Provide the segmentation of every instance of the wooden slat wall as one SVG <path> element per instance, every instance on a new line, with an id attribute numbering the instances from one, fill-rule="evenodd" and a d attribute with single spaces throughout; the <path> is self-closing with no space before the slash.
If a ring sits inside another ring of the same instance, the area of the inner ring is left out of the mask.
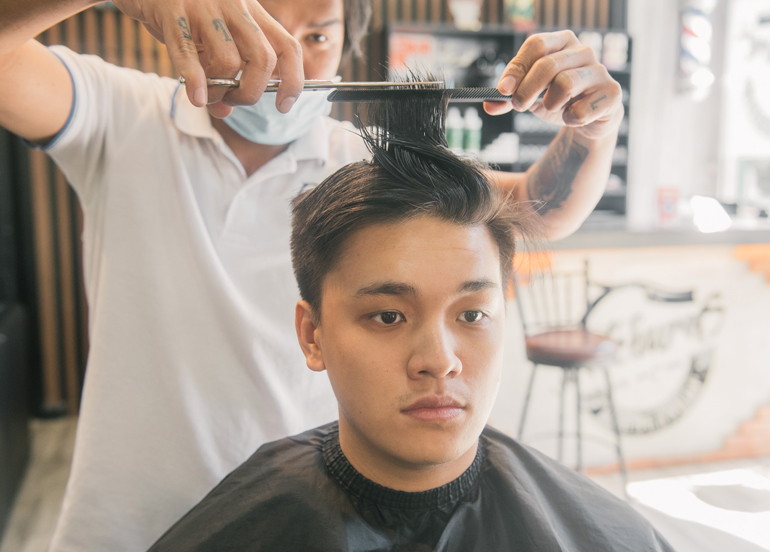
<path id="1" fill-rule="evenodd" d="M 78 410 L 88 348 L 87 325 L 87 310 L 83 288 L 80 236 L 82 231 L 82 214 L 73 191 L 67 186 L 63 175 L 40 151 L 33 151 L 30 157 L 39 305 L 39 321 L 43 382 L 43 410 L 63 409 L 74 415 Z M 175 77 L 165 46 L 155 41 L 143 26 L 113 9 L 92 8 L 69 19 L 43 33 L 39 39 L 46 44 L 64 44 L 76 52 L 100 55 L 110 63 Z M 344 80 L 381 80 L 387 73 L 381 45 L 383 26 L 392 21 L 452 22 L 447 0 L 372 0 L 373 12 L 371 30 L 364 44 L 365 60 L 354 60 L 341 70 Z M 609 24 L 611 5 L 623 0 L 535 0 L 535 19 L 538 27 L 606 28 Z M 484 23 L 504 23 L 504 0 L 483 0 L 482 17 Z M 353 120 L 352 105 L 337 103 L 333 116 Z"/>

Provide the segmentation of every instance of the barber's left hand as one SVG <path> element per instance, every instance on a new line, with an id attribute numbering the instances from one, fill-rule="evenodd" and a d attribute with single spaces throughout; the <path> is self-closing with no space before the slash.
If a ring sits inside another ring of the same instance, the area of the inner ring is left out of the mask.
<path id="1" fill-rule="evenodd" d="M 574 127 L 576 131 L 590 139 L 600 138 L 616 132 L 623 118 L 622 91 L 620 86 L 609 74 L 606 68 L 599 63 L 592 48 L 581 44 L 572 30 L 536 34 L 528 38 L 512 61 L 508 64 L 498 84 L 498 90 L 505 95 L 513 94 L 513 102 L 485 102 L 484 107 L 487 112 L 494 115 L 508 112 L 512 109 L 522 112 L 528 110 L 546 122 Z M 547 88 L 546 93 L 541 102 L 538 97 Z"/>

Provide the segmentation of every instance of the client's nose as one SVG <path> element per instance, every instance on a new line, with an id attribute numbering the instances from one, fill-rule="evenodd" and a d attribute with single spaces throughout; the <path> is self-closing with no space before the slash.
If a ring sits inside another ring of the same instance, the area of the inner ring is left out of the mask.
<path id="1" fill-rule="evenodd" d="M 454 337 L 443 324 L 436 324 L 429 327 L 419 328 L 415 333 L 414 345 L 412 354 L 407 365 L 408 376 L 414 380 L 427 375 L 437 378 L 454 377 L 462 371 L 462 363 L 455 353 L 457 343 Z"/>

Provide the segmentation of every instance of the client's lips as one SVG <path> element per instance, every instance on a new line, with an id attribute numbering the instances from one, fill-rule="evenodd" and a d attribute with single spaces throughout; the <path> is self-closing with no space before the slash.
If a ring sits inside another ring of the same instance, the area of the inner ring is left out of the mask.
<path id="1" fill-rule="evenodd" d="M 415 419 L 423 421 L 446 421 L 460 415 L 465 407 L 464 404 L 450 396 L 440 395 L 431 395 L 417 400 L 401 410 L 403 413 Z"/>

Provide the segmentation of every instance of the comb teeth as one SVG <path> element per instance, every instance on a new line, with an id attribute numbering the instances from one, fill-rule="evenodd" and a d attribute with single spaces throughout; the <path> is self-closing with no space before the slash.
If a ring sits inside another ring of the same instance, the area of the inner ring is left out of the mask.
<path id="1" fill-rule="evenodd" d="M 335 90 L 328 95 L 328 102 L 369 102 L 393 99 L 400 95 L 426 95 L 447 94 L 451 102 L 474 103 L 487 101 L 498 102 L 511 101 L 511 96 L 501 94 L 496 88 L 488 87 L 477 87 L 479 88 L 433 89 L 403 89 L 381 90 Z"/>
<path id="2" fill-rule="evenodd" d="M 457 102 L 472 102 L 493 101 L 504 102 L 511 101 L 512 96 L 501 94 L 496 88 L 488 87 L 479 87 L 477 88 L 466 88 L 448 89 L 450 100 Z"/>

